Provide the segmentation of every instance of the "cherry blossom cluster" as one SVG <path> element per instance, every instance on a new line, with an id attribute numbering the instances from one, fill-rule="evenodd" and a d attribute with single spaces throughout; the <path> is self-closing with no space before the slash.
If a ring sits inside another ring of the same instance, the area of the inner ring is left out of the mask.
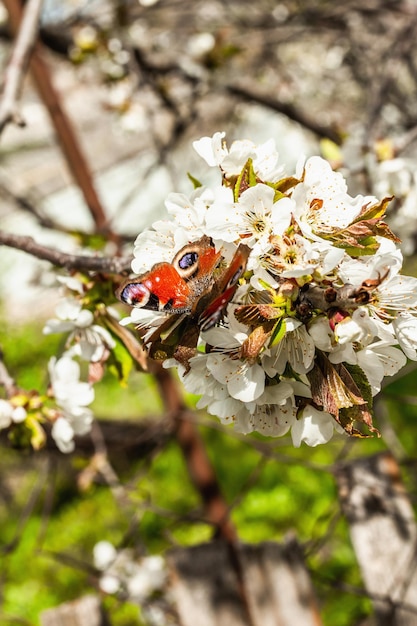
<path id="1" fill-rule="evenodd" d="M 136 237 L 132 269 L 137 275 L 149 271 L 155 263 L 170 262 L 184 245 L 209 237 L 227 264 L 240 244 L 250 249 L 245 272 L 223 315 L 214 327 L 200 329 L 197 346 L 192 349 L 187 337 L 174 333 L 179 321 L 173 318 L 173 331 L 167 326 L 167 313 L 136 306 L 122 323 L 135 323 L 150 351 L 157 335 L 159 348 L 152 353 L 162 358 L 165 367 L 176 366 L 186 390 L 201 396 L 198 405 L 244 434 L 255 430 L 271 437 L 290 433 L 295 447 L 304 442 L 311 446 L 329 441 L 335 432 L 362 437 L 378 432 L 372 421 L 372 398 L 380 390 L 383 379 L 400 371 L 407 358 L 417 360 L 417 278 L 401 275 L 402 257 L 398 239 L 383 220 L 390 198 L 349 195 L 344 177 L 318 156 L 300 160 L 293 173 L 285 171 L 272 140 L 258 146 L 249 141 L 236 141 L 228 148 L 222 132 L 195 142 L 193 147 L 209 166 L 219 169 L 219 185 L 205 187 L 197 180 L 191 196 L 171 192 L 165 203 L 170 219 L 153 223 L 152 229 Z M 166 344 L 171 346 L 175 337 L 175 349 L 159 350 Z"/>
<path id="2" fill-rule="evenodd" d="M 51 434 L 61 452 L 68 453 L 74 450 L 74 436 L 87 434 L 90 430 L 94 415 L 88 406 L 93 402 L 95 395 L 92 383 L 102 375 L 102 365 L 106 360 L 115 344 L 113 337 L 103 326 L 95 323 L 94 314 L 90 309 L 84 308 L 82 300 L 84 295 L 85 285 L 75 277 L 57 277 L 64 286 L 66 292 L 56 306 L 56 317 L 47 321 L 44 327 L 44 334 L 67 333 L 64 353 L 59 358 L 51 357 L 49 364 L 50 394 L 56 402 L 56 409 L 51 419 L 52 425 Z M 82 362 L 88 363 L 88 373 L 82 377 Z M 100 373 L 94 373 L 94 368 L 99 369 Z"/>
<path id="3" fill-rule="evenodd" d="M 168 580 L 167 568 L 163 557 L 157 555 L 147 556 L 140 558 L 135 557 L 133 551 L 127 548 L 118 550 L 110 542 L 102 540 L 96 544 L 93 551 L 94 565 L 100 573 L 99 582 L 99 587 L 102 592 L 109 595 L 115 595 L 141 607 L 143 616 L 147 624 L 160 626 L 171 623 L 167 616 L 171 610 L 171 601 L 167 592 Z"/>
<path id="4" fill-rule="evenodd" d="M 8 429 L 9 438 L 19 446 L 30 444 L 35 449 L 41 448 L 46 441 L 45 424 L 49 423 L 51 435 L 59 449 L 66 454 L 72 452 L 75 447 L 74 436 L 87 434 L 91 428 L 93 420 L 93 413 L 90 407 L 95 398 L 94 383 L 103 377 L 105 365 L 115 346 L 114 337 L 104 325 L 103 318 L 118 327 L 118 316 L 112 309 L 99 302 L 92 302 L 91 290 L 93 284 L 87 284 L 87 280 L 73 276 L 58 276 L 57 279 L 63 291 L 56 307 L 56 318 L 48 319 L 43 330 L 44 334 L 62 333 L 66 335 L 64 348 L 58 357 L 51 357 L 48 364 L 49 384 L 46 392 L 28 391 L 15 387 L 8 395 L 7 399 L 0 399 L 0 429 Z"/>
<path id="5" fill-rule="evenodd" d="M 36 391 L 27 391 L 18 389 L 6 399 L 0 399 L 0 429 L 8 429 L 10 440 L 18 446 L 30 444 L 34 449 L 39 449 L 44 445 L 46 437 L 43 425 L 47 421 L 52 425 L 51 434 L 61 452 L 67 453 L 74 451 L 74 435 L 87 433 L 90 429 L 93 417 L 92 411 L 87 407 L 94 399 L 94 390 L 90 384 L 80 380 L 80 364 L 65 353 L 61 358 L 51 357 L 48 367 L 50 383 L 49 389 L 45 394 L 41 394 Z"/>

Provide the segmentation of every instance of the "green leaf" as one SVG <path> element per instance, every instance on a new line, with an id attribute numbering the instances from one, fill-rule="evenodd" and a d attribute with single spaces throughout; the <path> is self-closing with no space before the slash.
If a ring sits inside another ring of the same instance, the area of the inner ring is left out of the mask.
<path id="1" fill-rule="evenodd" d="M 45 432 L 39 422 L 39 419 L 34 415 L 29 414 L 25 420 L 25 424 L 30 433 L 30 441 L 32 446 L 34 450 L 39 450 L 45 444 L 46 438 Z"/>
<path id="2" fill-rule="evenodd" d="M 320 142 L 320 146 L 322 157 L 328 161 L 339 163 L 343 161 L 342 151 L 340 146 L 333 141 L 327 138 L 322 138 Z"/>
<path id="3" fill-rule="evenodd" d="M 312 390 L 314 403 L 333 416 L 349 435 L 356 436 L 368 436 L 355 428 L 355 423 L 364 424 L 371 433 L 375 433 L 379 436 L 378 430 L 373 426 L 371 408 L 368 404 L 367 400 L 370 391 L 369 384 L 363 371 L 359 368 L 354 368 L 351 373 L 345 363 L 332 364 L 323 352 L 316 350 L 315 367 L 307 374 Z M 357 379 L 361 381 L 359 386 Z"/>
<path id="4" fill-rule="evenodd" d="M 298 184 L 300 180 L 292 176 L 281 179 L 273 184 L 269 185 L 274 188 L 276 192 L 274 199 L 274 202 L 276 202 L 283 197 L 285 197 L 286 192 L 287 192 Z"/>
<path id="5" fill-rule="evenodd" d="M 127 386 L 128 378 L 133 368 L 134 360 L 122 341 L 118 337 L 112 336 L 115 341 L 115 345 L 110 354 L 108 361 L 108 371 L 120 381 L 123 386 Z"/>
<path id="6" fill-rule="evenodd" d="M 237 178 L 234 188 L 234 199 L 236 203 L 241 195 L 247 188 L 255 186 L 259 182 L 254 171 L 253 162 L 251 158 L 249 158 L 238 177 Z"/>
<path id="7" fill-rule="evenodd" d="M 286 331 L 286 324 L 285 319 L 280 319 L 275 326 L 275 327 L 272 333 L 271 338 L 269 345 L 269 347 L 272 347 L 276 345 L 282 340 L 285 335 Z"/>
<path id="8" fill-rule="evenodd" d="M 202 187 L 202 183 L 191 174 L 192 173 L 187 172 L 187 175 L 190 181 L 192 182 L 194 189 L 196 189 L 200 187 Z"/>
<path id="9" fill-rule="evenodd" d="M 367 404 L 370 409 L 373 405 L 373 398 L 371 385 L 369 383 L 365 373 L 361 367 L 354 364 L 344 363 L 344 368 L 348 371 L 355 383 L 359 389 L 364 400 Z"/>

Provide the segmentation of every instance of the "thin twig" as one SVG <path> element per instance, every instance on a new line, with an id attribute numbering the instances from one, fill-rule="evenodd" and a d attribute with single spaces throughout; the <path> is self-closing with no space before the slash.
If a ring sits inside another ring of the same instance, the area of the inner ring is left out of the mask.
<path id="1" fill-rule="evenodd" d="M 22 538 L 24 529 L 29 521 L 36 505 L 40 498 L 49 474 L 49 462 L 47 459 L 38 471 L 36 479 L 27 501 L 22 510 L 20 518 L 17 523 L 13 538 L 7 543 L 0 545 L 0 554 L 4 555 L 12 553 L 19 545 Z"/>
<path id="2" fill-rule="evenodd" d="M 80 474 L 78 478 L 78 484 L 81 489 L 85 490 L 89 488 L 99 474 L 100 474 L 110 488 L 115 499 L 119 506 L 127 506 L 129 499 L 126 491 L 114 469 L 110 463 L 108 458 L 106 442 L 98 422 L 94 420 L 90 434 L 95 451 L 87 466 Z"/>
<path id="3" fill-rule="evenodd" d="M 105 257 L 81 255 L 69 254 L 37 243 L 32 237 L 16 235 L 11 233 L 0 231 L 0 245 L 5 245 L 25 252 L 39 259 L 48 261 L 58 267 L 62 267 L 68 270 L 73 270 L 97 272 L 104 272 L 114 274 L 119 274 L 130 270 L 131 257 Z"/>
<path id="4" fill-rule="evenodd" d="M 13 122 L 18 125 L 24 125 L 24 121 L 17 109 L 23 81 L 38 34 L 40 13 L 42 8 L 43 0 L 28 0 L 25 9 L 21 24 L 10 60 L 5 73 L 5 78 L 3 88 L 3 96 L 0 106 L 0 135 L 8 123 Z"/>
<path id="5" fill-rule="evenodd" d="M 16 384 L 15 380 L 11 377 L 5 364 L 4 364 L 2 352 L 0 348 L 0 385 L 5 389 L 6 395 L 9 398 L 18 393 L 18 387 Z"/>
<path id="6" fill-rule="evenodd" d="M 329 139 L 338 145 L 342 144 L 342 138 L 341 133 L 331 127 L 319 123 L 316 118 L 310 116 L 292 104 L 278 100 L 275 96 L 271 96 L 268 92 L 261 90 L 254 85 L 248 85 L 246 80 L 246 84 L 238 82 L 232 83 L 226 86 L 226 90 L 231 94 L 237 96 L 243 100 L 250 103 L 258 103 L 272 110 L 282 114 L 301 125 L 301 126 L 317 135 L 319 137 Z"/>

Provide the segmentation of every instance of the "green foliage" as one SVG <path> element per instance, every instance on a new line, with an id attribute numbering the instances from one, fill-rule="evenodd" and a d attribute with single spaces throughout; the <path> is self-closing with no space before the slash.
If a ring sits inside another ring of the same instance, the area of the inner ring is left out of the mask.
<path id="1" fill-rule="evenodd" d="M 42 325 L 34 324 L 18 326 L 12 325 L 5 320 L 0 318 L 2 330 L 0 337 L 0 348 L 4 352 L 9 373 L 15 378 L 18 385 L 26 390 L 37 389 L 44 389 L 48 381 L 46 366 L 51 355 L 58 354 L 63 348 L 63 340 L 61 335 L 42 335 Z"/>
<path id="2" fill-rule="evenodd" d="M 97 581 L 91 572 L 94 544 L 106 539 L 116 546 L 135 548 L 142 554 L 163 553 L 174 545 L 193 545 L 210 539 L 213 529 L 204 522 L 199 498 L 192 486 L 182 454 L 174 439 L 167 446 L 133 462 L 126 477 L 128 499 L 121 504 L 106 485 L 93 483 L 85 493 L 77 488 L 77 475 L 87 467 L 88 459 L 60 455 L 46 482 L 42 474 L 45 459 L 40 455 L 29 455 L 2 449 L 1 493 L 12 494 L 0 501 L 1 550 L 0 573 L 3 583 L 3 603 L 0 615 L 0 623 L 12 624 L 15 617 L 37 626 L 41 611 L 94 591 Z M 379 420 L 379 401 L 375 405 L 376 423 L 384 438 L 354 441 L 342 438 L 325 446 L 295 449 L 285 439 L 275 440 L 259 436 L 242 437 L 216 427 L 217 421 L 209 422 L 200 430 L 242 542 L 258 542 L 268 540 L 282 541 L 289 533 L 294 533 L 303 544 L 325 626 L 353 626 L 373 611 L 364 591 L 359 570 L 350 542 L 348 527 L 340 513 L 332 467 L 340 460 L 371 454 L 385 448 L 385 424 Z M 96 387 L 95 413 L 102 417 L 116 418 L 155 416 L 155 420 L 161 419 L 162 404 L 155 383 L 148 375 L 132 373 L 126 389 L 109 373 Z M 47 381 L 45 362 L 59 345 L 59 337 L 41 335 L 39 329 L 15 327 L 13 334 L 5 332 L 3 343 L 10 369 L 19 375 L 19 383 L 32 388 L 44 387 Z M 415 373 L 411 373 L 385 388 L 384 399 L 392 426 L 406 455 L 415 456 L 417 418 Z M 143 626 L 138 606 L 110 597 L 104 600 L 113 626 Z M 417 482 L 411 470 L 406 472 L 407 489 L 414 494 Z M 23 514 L 28 502 L 36 491 L 40 491 L 30 515 Z M 189 406 L 195 405 L 195 397 L 187 396 Z"/>
<path id="3" fill-rule="evenodd" d="M 122 386 L 115 376 L 111 372 L 107 372 L 101 381 L 95 384 L 95 400 L 91 406 L 95 415 L 105 418 L 133 418 L 160 415 L 162 410 L 162 402 L 156 385 L 153 379 L 150 375 L 137 372 L 130 373 L 128 387 Z"/>

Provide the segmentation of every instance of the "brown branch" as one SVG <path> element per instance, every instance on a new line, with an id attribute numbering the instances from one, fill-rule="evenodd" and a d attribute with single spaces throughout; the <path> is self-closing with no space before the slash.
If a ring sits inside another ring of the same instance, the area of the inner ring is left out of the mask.
<path id="1" fill-rule="evenodd" d="M 367 122 L 364 126 L 366 130 L 366 144 L 371 146 L 378 133 L 378 126 L 381 119 L 382 113 L 387 101 L 386 94 L 393 90 L 393 86 L 398 84 L 398 70 L 401 62 L 408 58 L 414 49 L 414 44 L 417 25 L 417 11 L 414 11 L 393 39 L 389 48 L 380 60 L 379 71 L 374 73 L 374 80 L 368 88 L 370 93 L 367 117 Z"/>
<path id="2" fill-rule="evenodd" d="M 176 382 L 169 371 L 156 364 L 154 374 L 161 391 L 161 395 L 172 419 L 177 440 L 184 456 L 191 479 L 202 500 L 207 519 L 217 530 L 217 536 L 225 540 L 231 565 L 236 573 L 240 597 L 245 610 L 248 626 L 255 626 L 251 608 L 238 546 L 238 538 L 237 531 L 230 517 L 230 509 L 223 495 L 214 469 L 208 457 L 205 447 L 190 413 L 185 407 Z"/>
<path id="3" fill-rule="evenodd" d="M 24 123 L 17 109 L 17 104 L 21 91 L 23 81 L 29 62 L 30 57 L 38 35 L 39 21 L 43 0 L 28 0 L 10 60 L 7 67 L 3 87 L 3 97 L 0 106 L 0 135 L 8 123 L 13 122 L 19 125 L 23 125 Z"/>
<path id="4" fill-rule="evenodd" d="M 184 404 L 176 382 L 170 372 L 155 364 L 154 369 L 154 374 L 167 410 L 173 421 L 177 439 L 187 464 L 190 476 L 202 499 L 208 521 L 215 526 L 218 535 L 230 542 L 235 542 L 237 538 L 236 531 L 230 519 L 228 506 L 223 496 L 216 476 L 194 422 Z"/>
<path id="5" fill-rule="evenodd" d="M 68 234 L 70 234 L 70 229 L 64 227 L 56 222 L 45 214 L 41 210 L 32 199 L 15 191 L 6 184 L 0 176 L 0 197 L 4 197 L 7 201 L 11 201 L 20 209 L 28 213 L 35 218 L 38 224 L 44 228 L 50 229 Z"/>
<path id="6" fill-rule="evenodd" d="M 237 96 L 250 103 L 258 103 L 272 110 L 282 114 L 299 124 L 319 137 L 329 139 L 338 145 L 342 144 L 342 135 L 333 128 L 321 124 L 290 103 L 282 102 L 271 96 L 266 91 L 261 91 L 253 85 L 250 86 L 236 83 L 233 83 L 226 86 L 227 91 L 231 94 Z"/>
<path id="7" fill-rule="evenodd" d="M 114 274 L 119 274 L 130 270 L 131 257 L 105 257 L 81 255 L 70 254 L 38 244 L 32 237 L 12 234 L 0 230 L 0 245 L 5 245 L 9 247 L 23 251 L 39 259 L 48 261 L 52 264 L 58 267 L 62 267 L 68 270 L 73 270 L 97 272 L 104 272 Z"/>
<path id="8" fill-rule="evenodd" d="M 51 80 L 49 69 L 42 57 L 41 47 L 38 42 L 34 47 L 30 63 L 30 69 L 40 96 L 48 110 L 63 152 L 73 176 L 82 192 L 98 232 L 108 235 L 113 240 L 118 240 L 117 236 L 110 229 L 105 212 L 95 188 L 92 175 L 85 157 L 77 138 L 70 120 L 61 105 L 60 98 Z M 22 16 L 22 8 L 19 0 L 3 0 L 8 11 L 12 28 L 15 33 L 19 32 Z"/>

